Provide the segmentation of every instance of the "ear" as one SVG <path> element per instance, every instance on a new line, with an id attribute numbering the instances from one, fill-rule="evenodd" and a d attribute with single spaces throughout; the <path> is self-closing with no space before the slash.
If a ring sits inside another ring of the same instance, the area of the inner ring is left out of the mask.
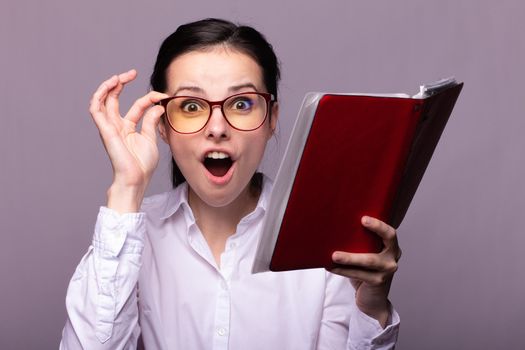
<path id="1" fill-rule="evenodd" d="M 275 103 L 273 103 L 271 111 L 271 116 L 270 125 L 271 131 L 270 138 L 274 134 L 276 129 L 279 115 L 279 105 L 276 101 Z"/>
<path id="2" fill-rule="evenodd" d="M 166 128 L 166 121 L 165 117 L 161 117 L 161 119 L 158 125 L 158 128 L 161 139 L 167 144 L 169 144 L 168 141 L 168 136 Z"/>

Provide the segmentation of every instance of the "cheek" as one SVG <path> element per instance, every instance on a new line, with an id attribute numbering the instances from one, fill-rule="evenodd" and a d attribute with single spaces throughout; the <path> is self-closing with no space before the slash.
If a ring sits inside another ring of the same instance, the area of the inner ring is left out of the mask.
<path id="1" fill-rule="evenodd" d="M 190 140 L 182 139 L 180 135 L 171 134 L 168 141 L 169 146 L 173 157 L 180 169 L 181 168 L 187 167 L 188 160 L 190 159 L 191 151 L 192 148 Z"/>
<path id="2" fill-rule="evenodd" d="M 258 135 L 258 137 L 247 141 L 246 144 L 250 165 L 251 163 L 253 167 L 257 168 L 262 159 L 267 144 L 267 140 L 271 137 L 265 132 L 263 132 Z"/>

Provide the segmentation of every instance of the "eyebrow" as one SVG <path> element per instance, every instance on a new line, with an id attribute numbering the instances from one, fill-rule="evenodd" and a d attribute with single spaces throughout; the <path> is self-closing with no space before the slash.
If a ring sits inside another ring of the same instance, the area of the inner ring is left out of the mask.
<path id="1" fill-rule="evenodd" d="M 228 90 L 233 93 L 237 92 L 246 88 L 250 88 L 258 92 L 258 90 L 256 86 L 252 83 L 247 83 L 243 84 L 230 87 Z"/>
<path id="2" fill-rule="evenodd" d="M 197 86 L 182 86 L 178 88 L 173 92 L 172 96 L 176 96 L 178 94 L 182 91 L 189 91 L 193 93 L 204 94 L 205 94 L 205 90 Z M 231 93 L 235 93 L 247 88 L 250 88 L 257 92 L 259 91 L 256 86 L 252 83 L 244 83 L 246 84 L 242 84 L 229 87 L 228 90 Z"/>
<path id="3" fill-rule="evenodd" d="M 191 91 L 191 92 L 204 94 L 204 90 L 201 88 L 197 86 L 182 86 L 180 87 L 174 91 L 172 95 L 175 96 L 181 91 Z"/>

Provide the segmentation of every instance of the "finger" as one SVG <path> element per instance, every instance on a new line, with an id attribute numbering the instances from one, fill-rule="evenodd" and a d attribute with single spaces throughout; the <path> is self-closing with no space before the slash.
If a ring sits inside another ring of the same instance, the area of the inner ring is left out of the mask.
<path id="1" fill-rule="evenodd" d="M 99 127 L 106 122 L 105 117 L 105 102 L 109 92 L 112 89 L 118 84 L 118 77 L 115 75 L 103 82 L 97 89 L 93 95 L 90 102 L 89 110 L 95 122 Z"/>
<path id="2" fill-rule="evenodd" d="M 396 262 L 400 262 L 399 261 L 402 256 L 402 250 L 399 246 L 396 253 L 395 260 Z"/>
<path id="3" fill-rule="evenodd" d="M 119 105 L 119 97 L 124 87 L 124 85 L 130 82 L 136 78 L 137 74 L 136 70 L 132 69 L 124 73 L 117 75 L 118 81 L 115 87 L 108 92 L 108 96 L 105 103 L 106 109 L 108 113 L 111 118 L 120 118 Z"/>
<path id="4" fill-rule="evenodd" d="M 364 270 L 360 269 L 340 268 L 333 268 L 331 272 L 339 275 L 364 282 L 370 285 L 379 285 L 383 284 L 389 280 L 390 280 L 391 276 L 383 273 L 371 272 Z"/>
<path id="5" fill-rule="evenodd" d="M 125 84 L 129 83 L 130 82 L 136 78 L 138 73 L 137 72 L 135 69 L 130 69 L 129 71 L 122 73 L 118 76 L 120 83 Z"/>
<path id="6" fill-rule="evenodd" d="M 141 134 L 153 141 L 156 142 L 156 134 L 157 126 L 161 118 L 164 113 L 164 109 L 161 105 L 156 105 L 148 110 L 144 116 L 143 119 Z"/>
<path id="7" fill-rule="evenodd" d="M 397 262 L 392 258 L 387 256 L 383 256 L 378 254 L 362 253 L 350 253 L 335 251 L 332 256 L 332 259 L 335 263 L 351 267 L 356 267 L 360 269 L 365 269 L 371 271 L 378 271 L 390 273 L 394 273 L 398 269 Z"/>
<path id="8" fill-rule="evenodd" d="M 367 216 L 363 216 L 361 220 L 363 226 L 377 234 L 383 239 L 385 246 L 393 240 L 396 236 L 396 232 L 394 228 L 389 225 L 378 219 Z"/>
<path id="9" fill-rule="evenodd" d="M 160 101 L 161 99 L 169 97 L 169 95 L 154 91 L 149 92 L 149 93 L 135 101 L 135 102 L 130 109 L 126 115 L 125 118 L 130 121 L 136 123 L 141 119 L 146 110 L 154 104 Z"/>

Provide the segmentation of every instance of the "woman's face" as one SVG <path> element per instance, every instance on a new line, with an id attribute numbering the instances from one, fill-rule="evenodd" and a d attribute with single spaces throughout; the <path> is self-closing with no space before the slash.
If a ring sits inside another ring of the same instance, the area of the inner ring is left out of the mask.
<path id="1" fill-rule="evenodd" d="M 160 123 L 161 138 L 168 143 L 174 158 L 190 187 L 205 203 L 214 207 L 222 207 L 231 203 L 246 190 L 252 176 L 260 164 L 267 142 L 273 134 L 277 119 L 277 104 L 274 105 L 271 121 L 268 117 L 261 127 L 252 131 L 242 131 L 232 128 L 223 116 L 220 108 L 214 108 L 207 124 L 201 131 L 193 134 L 180 134 L 171 129 L 167 123 Z M 223 46 L 218 46 L 204 51 L 193 51 L 182 55 L 173 60 L 167 70 L 167 94 L 199 97 L 212 101 L 221 101 L 234 94 L 245 92 L 267 92 L 263 80 L 261 67 L 248 55 Z M 226 160 L 214 160 L 209 158 L 222 158 L 227 156 Z"/>

